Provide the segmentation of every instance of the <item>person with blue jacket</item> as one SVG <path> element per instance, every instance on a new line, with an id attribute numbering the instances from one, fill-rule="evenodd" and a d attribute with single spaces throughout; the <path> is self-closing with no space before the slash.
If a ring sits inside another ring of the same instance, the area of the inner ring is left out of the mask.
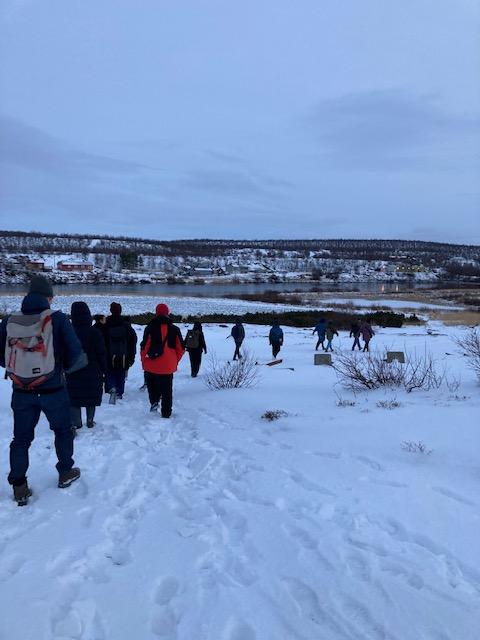
<path id="1" fill-rule="evenodd" d="M 65 383 L 65 373 L 71 373 L 86 366 L 88 362 L 85 354 L 69 320 L 65 314 L 59 311 L 50 311 L 50 304 L 53 298 L 52 286 L 44 276 L 35 276 L 31 281 L 28 293 L 23 300 L 21 307 L 21 314 L 15 314 L 16 326 L 33 324 L 36 318 L 49 318 L 51 337 L 51 344 L 45 345 L 40 338 L 35 348 L 38 353 L 43 351 L 52 358 L 51 371 L 46 375 L 38 377 L 28 384 L 24 384 L 15 373 L 15 361 L 11 360 L 12 346 L 19 342 L 7 325 L 14 317 L 5 317 L 0 326 L 0 366 L 7 368 L 7 374 L 12 378 L 13 388 L 11 405 L 14 419 L 13 439 L 10 445 L 10 472 L 7 479 L 13 488 L 14 498 L 19 505 L 25 505 L 32 494 L 27 482 L 26 474 L 29 466 L 29 449 L 34 437 L 34 430 L 43 411 L 55 436 L 55 448 L 58 460 L 56 467 L 59 475 L 58 486 L 64 489 L 80 477 L 80 468 L 74 467 L 73 452 L 73 436 L 70 417 L 70 402 Z M 5 358 L 8 351 L 10 355 L 8 363 Z M 29 350 L 22 346 L 24 352 Z M 32 373 L 37 374 L 35 368 Z"/>
<path id="2" fill-rule="evenodd" d="M 316 332 L 318 336 L 318 340 L 316 345 L 315 350 L 319 350 L 318 349 L 321 344 L 323 350 L 325 350 L 324 343 L 326 335 L 327 322 L 323 317 L 317 324 L 314 329 L 312 335 L 315 335 Z"/>
<path id="3" fill-rule="evenodd" d="M 284 338 L 284 334 L 282 329 L 279 324 L 278 320 L 274 320 L 271 328 L 269 334 L 269 343 L 272 348 L 272 354 L 274 358 L 276 358 L 283 344 Z"/>

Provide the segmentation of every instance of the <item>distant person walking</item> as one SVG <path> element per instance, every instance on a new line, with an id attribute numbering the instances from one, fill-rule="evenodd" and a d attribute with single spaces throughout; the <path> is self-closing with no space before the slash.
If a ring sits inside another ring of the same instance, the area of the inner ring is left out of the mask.
<path id="1" fill-rule="evenodd" d="M 200 369 L 203 353 L 207 354 L 207 348 L 202 326 L 200 322 L 195 322 L 192 329 L 187 331 L 185 342 L 185 346 L 189 354 L 191 369 L 191 377 L 197 377 Z"/>
<path id="2" fill-rule="evenodd" d="M 126 374 L 129 368 L 134 364 L 136 351 L 137 336 L 127 317 L 122 316 L 122 308 L 120 304 L 116 302 L 112 302 L 110 306 L 111 315 L 106 320 L 103 332 L 107 354 L 106 391 L 111 396 L 110 401 L 115 404 L 116 398 L 121 399 L 124 395 Z"/>
<path id="3" fill-rule="evenodd" d="M 230 336 L 234 339 L 235 346 L 235 350 L 233 358 L 234 361 L 242 358 L 240 351 L 240 349 L 245 338 L 245 331 L 242 323 L 238 320 L 232 328 Z"/>
<path id="4" fill-rule="evenodd" d="M 326 353 L 330 349 L 331 352 L 333 352 L 332 342 L 335 335 L 337 336 L 339 335 L 333 324 L 334 323 L 330 321 L 327 326 L 326 329 L 325 335 L 327 340 L 327 345 L 325 349 Z"/>
<path id="5" fill-rule="evenodd" d="M 173 375 L 177 370 L 178 365 L 185 351 L 182 336 L 179 328 L 173 324 L 169 316 L 169 310 L 167 304 L 159 304 L 156 308 L 156 316 L 146 326 L 141 344 L 141 356 L 150 402 L 150 411 L 156 414 L 161 400 L 161 414 L 163 418 L 170 418 L 172 412 L 173 396 Z"/>
<path id="6" fill-rule="evenodd" d="M 73 302 L 71 309 L 71 321 L 76 334 L 88 359 L 88 365 L 80 370 L 66 375 L 68 392 L 70 398 L 72 427 L 76 429 L 82 428 L 82 407 L 86 407 L 86 423 L 88 428 L 93 428 L 96 407 L 101 405 L 104 378 L 107 368 L 107 358 L 104 338 L 99 329 L 92 325 L 92 319 L 90 310 L 86 302 Z"/>
<path id="7" fill-rule="evenodd" d="M 87 358 L 69 320 L 64 313 L 49 309 L 54 295 L 51 284 L 44 276 L 35 276 L 31 281 L 28 293 L 23 300 L 20 313 L 14 313 L 5 318 L 0 325 L 0 365 L 6 368 L 7 375 L 11 378 L 13 389 L 11 405 L 13 411 L 14 425 L 13 439 L 10 445 L 10 472 L 7 479 L 13 487 L 14 498 L 19 506 L 26 505 L 32 493 L 28 485 L 26 474 L 29 466 L 29 449 L 34 437 L 34 430 L 43 411 L 55 436 L 55 448 L 58 461 L 56 467 L 59 475 L 58 486 L 64 489 L 80 477 L 80 468 L 74 467 L 73 452 L 73 436 L 70 417 L 70 403 L 64 380 L 64 373 L 72 373 L 86 366 Z"/>
<path id="8" fill-rule="evenodd" d="M 321 344 L 323 350 L 325 350 L 324 344 L 326 333 L 327 322 L 323 317 L 317 324 L 314 329 L 312 335 L 315 335 L 317 332 L 318 338 L 316 345 L 315 350 L 319 350 L 318 349 Z"/>
<path id="9" fill-rule="evenodd" d="M 272 348 L 272 354 L 273 358 L 276 358 L 281 349 L 284 341 L 284 334 L 282 329 L 279 324 L 278 320 L 274 320 L 271 328 L 269 334 L 269 343 Z"/>
<path id="10" fill-rule="evenodd" d="M 369 352 L 369 344 L 372 338 L 375 334 L 370 323 L 368 321 L 364 321 L 361 325 L 360 330 L 364 341 L 364 345 L 363 352 Z"/>
<path id="11" fill-rule="evenodd" d="M 355 350 L 356 345 L 360 351 L 361 349 L 360 339 L 361 331 L 360 326 L 358 322 L 354 321 L 351 325 L 350 335 L 350 339 L 353 336 L 354 340 L 352 347 L 352 351 Z"/>

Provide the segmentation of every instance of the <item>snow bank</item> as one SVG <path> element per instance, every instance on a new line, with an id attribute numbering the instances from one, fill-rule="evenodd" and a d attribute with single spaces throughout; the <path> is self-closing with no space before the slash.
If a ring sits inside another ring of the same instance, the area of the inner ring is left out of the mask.
<path id="1" fill-rule="evenodd" d="M 175 378 L 174 413 L 170 422 L 149 414 L 138 362 L 129 376 L 124 401 L 99 408 L 96 428 L 80 431 L 74 448 L 83 477 L 68 490 L 57 490 L 52 435 L 42 417 L 31 451 L 29 478 L 35 493 L 29 506 L 21 509 L 12 502 L 7 482 L 0 483 L 0 638 L 36 639 L 152 640 L 156 638 L 222 640 L 477 640 L 480 626 L 479 449 L 479 412 L 478 385 L 451 341 L 453 330 L 436 323 L 430 336 L 424 328 L 380 329 L 373 341 L 374 348 L 430 350 L 462 380 L 459 390 L 410 393 L 378 392 L 352 397 L 337 386 L 333 369 L 313 366 L 313 342 L 309 330 L 287 329 L 282 365 L 262 368 L 257 388 L 213 392 L 204 387 L 201 376 L 191 380 L 186 358 Z M 222 360 L 233 355 L 227 329 L 206 326 L 207 347 Z M 0 384 L 0 407 L 5 420 L 0 452 L 4 476 L 8 467 L 10 385 Z M 249 326 L 245 345 L 263 362 L 268 361 L 267 327 Z M 432 455 L 411 454 L 400 448 L 403 440 L 425 441 Z M 269 424 L 260 418 L 267 409 L 283 409 L 289 415 Z M 378 407 L 377 402 L 395 397 L 400 406 L 391 411 Z M 342 333 L 333 348 L 349 349 L 351 341 Z M 338 397 L 355 404 L 338 407 Z"/>

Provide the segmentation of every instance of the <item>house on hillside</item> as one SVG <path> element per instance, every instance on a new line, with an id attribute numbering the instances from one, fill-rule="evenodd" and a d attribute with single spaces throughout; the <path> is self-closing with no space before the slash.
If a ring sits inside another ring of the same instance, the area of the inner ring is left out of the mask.
<path id="1" fill-rule="evenodd" d="M 94 264 L 88 261 L 70 260 L 63 260 L 59 262 L 57 266 L 60 271 L 67 272 L 92 272 L 94 268 Z"/>
<path id="2" fill-rule="evenodd" d="M 38 271 L 44 271 L 45 269 L 45 262 L 43 259 L 37 258 L 27 258 L 25 261 L 25 268 L 29 271 L 35 272 Z"/>

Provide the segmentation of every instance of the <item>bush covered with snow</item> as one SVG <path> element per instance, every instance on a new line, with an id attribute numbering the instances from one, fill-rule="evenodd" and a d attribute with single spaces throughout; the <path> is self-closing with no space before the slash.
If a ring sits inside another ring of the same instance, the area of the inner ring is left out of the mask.
<path id="1" fill-rule="evenodd" d="M 258 382 L 259 372 L 255 358 L 245 350 L 243 357 L 237 361 L 222 363 L 218 360 L 215 354 L 211 355 L 205 378 L 205 383 L 209 389 L 227 389 L 251 387 Z"/>

